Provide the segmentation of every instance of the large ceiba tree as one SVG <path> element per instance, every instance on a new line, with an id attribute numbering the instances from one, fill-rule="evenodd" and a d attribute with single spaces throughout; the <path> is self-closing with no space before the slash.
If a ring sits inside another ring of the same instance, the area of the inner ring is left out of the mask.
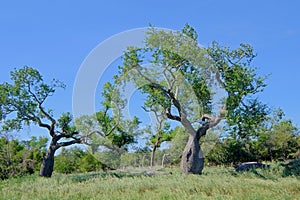
<path id="1" fill-rule="evenodd" d="M 206 135 L 207 130 L 218 125 L 222 119 L 223 121 L 233 128 L 244 122 L 245 117 L 251 116 L 251 126 L 262 120 L 264 113 L 262 110 L 262 105 L 256 98 L 256 94 L 262 91 L 265 86 L 264 77 L 258 76 L 251 64 L 256 55 L 255 55 L 251 46 L 247 44 L 241 44 L 239 48 L 232 50 L 228 48 L 222 47 L 215 42 L 208 48 L 200 47 L 197 42 L 197 32 L 187 24 L 182 30 L 176 32 L 160 30 L 150 27 L 145 40 L 145 48 L 131 47 L 125 52 L 123 65 L 119 67 L 119 73 L 116 77 L 120 84 L 126 84 L 127 81 L 133 82 L 140 91 L 147 96 L 144 107 L 148 108 L 159 107 L 168 119 L 179 122 L 185 129 L 189 136 L 187 143 L 181 157 L 181 169 L 183 173 L 201 174 L 203 169 L 204 163 L 203 153 L 199 144 L 200 138 Z"/>
<path id="2" fill-rule="evenodd" d="M 49 146 L 40 168 L 40 176 L 51 177 L 53 171 L 54 161 L 54 154 L 59 148 L 82 142 L 82 136 L 77 132 L 75 127 L 72 123 L 72 117 L 70 113 L 64 113 L 57 119 L 54 118 L 52 110 L 46 108 L 45 103 L 47 99 L 55 93 L 56 89 L 65 87 L 64 84 L 57 80 L 53 80 L 50 84 L 46 83 L 40 73 L 36 69 L 26 66 L 20 69 L 12 71 L 11 76 L 12 83 L 4 83 L 0 84 L 0 118 L 2 126 L 2 131 L 6 131 L 21 130 L 25 126 L 32 124 L 37 125 L 42 128 L 46 129 L 51 137 L 50 145 Z"/>

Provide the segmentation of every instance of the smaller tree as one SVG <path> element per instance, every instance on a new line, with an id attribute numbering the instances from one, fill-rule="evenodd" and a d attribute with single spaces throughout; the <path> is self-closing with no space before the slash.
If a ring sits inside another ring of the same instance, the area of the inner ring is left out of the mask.
<path id="1" fill-rule="evenodd" d="M 30 140 L 22 141 L 21 142 L 24 146 L 27 151 L 26 155 L 27 159 L 28 159 L 34 162 L 35 168 L 35 170 L 39 170 L 37 169 L 41 166 L 37 165 L 40 164 L 45 156 L 47 151 L 47 146 L 48 138 L 46 137 L 40 137 L 38 138 L 34 136 L 32 136 Z"/>
<path id="2" fill-rule="evenodd" d="M 109 167 L 115 168 L 120 164 L 121 154 L 128 151 L 129 145 L 135 143 L 135 137 L 139 132 L 139 127 L 140 122 L 136 116 L 131 119 L 124 119 L 124 118 L 121 112 L 125 105 L 126 100 L 123 100 L 120 94 L 119 89 L 112 84 L 108 82 L 103 87 L 101 106 L 100 110 L 93 115 L 89 116 L 83 116 L 75 120 L 75 123 L 78 130 L 82 132 L 85 137 L 84 143 L 88 145 L 91 152 L 94 156 L 104 164 L 110 165 Z"/>
<path id="3" fill-rule="evenodd" d="M 20 144 L 17 140 L 9 140 L 6 138 L 0 138 L 0 177 L 2 180 L 13 176 L 20 175 L 24 172 L 22 165 L 23 161 L 23 157 L 22 153 L 24 149 L 24 146 Z"/>
<path id="4" fill-rule="evenodd" d="M 85 153 L 83 150 L 77 147 L 72 147 L 74 148 L 65 149 L 67 148 L 62 148 L 60 154 L 54 158 L 56 159 L 56 160 L 54 168 L 56 172 L 68 174 L 71 173 L 78 171 L 79 171 L 80 166 L 79 165 L 82 158 L 84 157 Z"/>
<path id="5" fill-rule="evenodd" d="M 152 112 L 155 116 L 156 122 L 155 133 L 152 133 L 151 126 L 149 130 L 150 134 L 149 144 L 150 143 L 152 147 L 151 159 L 150 164 L 152 168 L 155 164 L 155 156 L 156 150 L 160 147 L 163 142 L 171 141 L 174 136 L 172 130 L 170 130 L 170 124 L 166 122 L 166 119 L 165 114 L 163 109 L 159 109 L 161 110 L 160 112 L 158 108 L 150 108 L 150 110 L 146 110 L 148 109 L 144 107 L 144 109 L 148 112 Z"/>
<path id="6" fill-rule="evenodd" d="M 47 130 L 51 139 L 47 152 L 40 168 L 40 176 L 51 177 L 53 171 L 54 161 L 54 154 L 59 148 L 82 142 L 82 139 L 79 133 L 72 124 L 72 117 L 70 113 L 64 113 L 60 118 L 56 120 L 53 115 L 53 111 L 45 107 L 46 100 L 53 95 L 58 88 L 65 88 L 65 85 L 60 81 L 53 79 L 50 84 L 44 82 L 43 78 L 39 71 L 30 67 L 26 66 L 20 69 L 12 71 L 11 76 L 12 84 L 6 82 L 1 84 L 0 85 L 0 120 L 2 123 L 2 130 L 6 131 L 21 130 L 24 126 L 33 124 L 38 126 Z"/>
<path id="7" fill-rule="evenodd" d="M 291 120 L 287 119 L 284 119 L 284 115 L 283 110 L 279 109 L 273 111 L 273 114 L 269 118 L 264 125 L 262 130 L 258 137 L 257 141 L 253 142 L 261 159 L 266 160 L 273 160 L 284 159 L 295 158 L 298 151 L 300 150 L 298 141 L 300 137 L 298 128 L 293 124 Z"/>

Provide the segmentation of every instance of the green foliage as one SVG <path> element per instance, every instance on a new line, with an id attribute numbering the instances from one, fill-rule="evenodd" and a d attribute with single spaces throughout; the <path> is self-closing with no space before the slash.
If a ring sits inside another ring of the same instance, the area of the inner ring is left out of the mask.
<path id="1" fill-rule="evenodd" d="M 27 66 L 26 66 L 18 70 L 16 69 L 11 72 L 11 79 L 13 82 L 13 84 L 7 83 L 2 83 L 0 86 L 1 116 L 0 116 L 3 121 L 2 129 L 6 131 L 15 130 L 13 129 L 20 130 L 24 125 L 28 125 L 32 123 L 36 124 L 40 124 L 42 119 L 48 119 L 47 115 L 51 115 L 51 111 L 46 111 L 44 107 L 42 106 L 44 102 L 48 97 L 53 95 L 57 88 L 63 88 L 66 86 L 59 81 L 55 80 L 55 79 L 49 84 L 44 83 L 43 78 L 37 70 Z M 12 115 L 13 112 L 16 115 Z M 44 113 L 49 112 L 46 114 Z"/>
<path id="2" fill-rule="evenodd" d="M 238 137 L 238 135 L 230 134 L 229 137 L 219 141 L 214 148 L 207 157 L 207 159 L 210 163 L 219 164 L 227 164 L 261 160 L 266 161 L 273 161 L 290 159 L 297 158 L 297 154 L 299 153 L 299 149 L 300 145 L 299 140 L 300 137 L 298 128 L 293 124 L 291 120 L 285 119 L 283 118 L 284 114 L 281 110 L 274 110 L 270 116 L 261 123 L 257 125 L 254 133 L 248 135 L 247 139 Z M 247 133 L 247 129 L 243 132 Z M 242 134 L 239 134 L 240 137 Z"/>
<path id="3" fill-rule="evenodd" d="M 294 125 L 291 120 L 281 119 L 273 124 L 266 130 L 262 131 L 258 137 L 258 139 L 255 143 L 258 153 L 261 157 L 261 159 L 268 160 L 288 159 L 295 158 L 298 151 L 300 147 L 299 142 L 300 137 L 298 128 Z"/>
<path id="4" fill-rule="evenodd" d="M 56 172 L 63 173 L 67 174 L 77 172 L 86 172 L 97 171 L 102 169 L 102 164 L 93 155 L 77 147 L 67 149 L 63 148 L 58 156 L 56 156 L 56 160 L 54 168 Z"/>
<path id="5" fill-rule="evenodd" d="M 72 135 L 76 131 L 76 127 L 73 125 L 72 124 L 73 118 L 71 114 L 72 113 L 66 112 L 68 113 L 63 113 L 59 119 L 57 120 L 58 122 L 58 126 L 62 131 L 64 133 L 67 135 Z"/>
<path id="6" fill-rule="evenodd" d="M 184 129 L 183 127 L 177 126 L 173 131 L 174 137 L 171 141 L 170 144 L 170 148 L 165 152 L 170 155 L 167 157 L 170 159 L 172 164 L 179 164 L 181 157 L 183 151 L 186 144 L 188 140 L 188 135 Z"/>
<path id="7" fill-rule="evenodd" d="M 89 153 L 85 153 L 83 157 L 80 159 L 79 164 L 79 170 L 82 172 L 86 172 L 99 171 L 97 170 L 102 169 L 103 164 L 96 159 L 93 155 Z"/>
<path id="8" fill-rule="evenodd" d="M 122 112 L 121 112 L 125 105 L 126 100 L 122 98 L 119 89 L 115 84 L 107 83 L 103 86 L 101 106 L 100 110 L 93 115 L 89 116 L 83 116 L 75 120 L 76 127 L 78 131 L 82 132 L 85 138 L 84 140 L 85 144 L 89 145 L 88 149 L 91 154 L 105 166 L 109 168 L 118 168 L 120 164 L 121 155 L 127 151 L 130 145 L 136 142 L 135 136 L 140 133 L 139 130 L 139 124 L 141 123 L 137 117 L 133 117 L 132 119 L 124 119 Z"/>
<path id="9" fill-rule="evenodd" d="M 196 41 L 197 41 L 198 37 L 198 35 L 195 29 L 188 24 L 185 24 L 184 28 L 182 29 L 182 33 L 183 33 L 187 36 Z"/>
<path id="10" fill-rule="evenodd" d="M 241 104 L 228 114 L 227 118 L 228 118 L 227 122 L 229 126 L 227 130 L 231 137 L 235 138 L 239 140 L 249 140 L 250 137 L 256 137 L 260 134 L 261 130 L 262 127 L 267 119 L 269 112 L 270 114 L 269 109 L 267 105 L 263 104 L 256 99 L 254 99 Z"/>
<path id="11" fill-rule="evenodd" d="M 20 176 L 24 176 L 26 174 L 31 174 L 38 170 L 40 164 L 44 156 L 46 151 L 45 147 L 47 142 L 47 138 L 40 137 L 40 138 L 33 137 L 27 141 L 9 140 L 3 137 L 0 140 L 0 179 L 6 179 L 12 177 Z"/>
<path id="12" fill-rule="evenodd" d="M 211 150 L 206 158 L 209 163 L 211 164 L 222 165 L 226 165 L 235 164 L 239 163 L 252 161 L 257 159 L 256 155 L 253 153 L 253 149 L 251 145 L 251 143 L 246 143 L 245 141 L 241 141 L 230 138 L 226 138 L 224 142 L 218 142 L 215 147 Z"/>
<path id="13" fill-rule="evenodd" d="M 295 159 L 291 161 L 284 165 L 283 176 L 289 176 L 293 175 L 296 176 L 300 176 L 300 159 Z"/>
<path id="14" fill-rule="evenodd" d="M 242 138 L 249 137 L 266 117 L 268 113 L 268 109 L 266 105 L 262 104 L 255 96 L 257 93 L 262 92 L 266 85 L 264 82 L 267 77 L 258 76 L 255 71 L 255 68 L 251 67 L 251 63 L 256 56 L 252 47 L 247 44 L 240 44 L 240 47 L 234 50 L 225 47 L 221 47 L 218 43 L 214 42 L 207 50 L 208 54 L 214 62 L 216 67 L 216 78 L 219 83 L 225 90 L 227 94 L 225 105 L 227 112 L 226 120 L 228 124 L 238 136 Z"/>
<path id="15" fill-rule="evenodd" d="M 0 138 L 0 169 L 1 179 L 5 179 L 9 177 L 14 176 L 22 175 L 23 173 L 22 166 L 23 158 L 22 153 L 24 149 L 24 146 L 20 145 L 18 141 L 16 140 L 12 140 L 10 141 L 4 138 Z"/>
<path id="16" fill-rule="evenodd" d="M 31 160 L 34 161 L 35 165 L 34 171 L 38 171 L 40 166 L 39 166 L 43 159 L 46 154 L 47 149 L 46 148 L 48 140 L 48 138 L 46 137 L 40 137 L 38 138 L 34 136 L 32 136 L 30 140 L 25 141 L 21 141 L 21 142 L 28 151 L 26 157 Z"/>

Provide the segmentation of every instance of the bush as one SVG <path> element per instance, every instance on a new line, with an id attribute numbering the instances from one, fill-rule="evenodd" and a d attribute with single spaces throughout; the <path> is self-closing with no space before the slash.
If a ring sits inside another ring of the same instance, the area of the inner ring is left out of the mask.
<path id="1" fill-rule="evenodd" d="M 300 176 L 300 159 L 295 159 L 286 164 L 284 164 L 283 176 L 289 176 L 293 175 L 296 176 Z"/>

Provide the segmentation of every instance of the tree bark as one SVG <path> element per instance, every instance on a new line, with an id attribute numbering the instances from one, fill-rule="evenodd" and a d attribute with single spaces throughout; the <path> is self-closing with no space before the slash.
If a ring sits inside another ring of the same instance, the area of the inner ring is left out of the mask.
<path id="1" fill-rule="evenodd" d="M 187 143 L 182 155 L 180 167 L 181 167 L 181 171 L 185 174 L 190 174 L 188 173 L 197 174 L 202 174 L 202 171 L 204 166 L 204 162 L 203 153 L 199 144 L 199 139 L 198 141 L 197 137 L 190 135 Z"/>
<path id="2" fill-rule="evenodd" d="M 201 137 L 201 136 L 205 135 L 208 128 L 208 126 L 204 125 L 205 126 L 200 127 L 196 133 L 197 134 L 189 134 L 189 138 L 182 155 L 180 166 L 181 167 L 181 171 L 185 174 L 202 174 L 202 172 L 204 165 L 204 161 L 203 152 L 200 146 L 199 141 Z"/>
<path id="3" fill-rule="evenodd" d="M 151 167 L 153 167 L 155 163 L 155 154 L 157 147 L 158 146 L 154 145 L 153 148 L 151 156 Z"/>
<path id="4" fill-rule="evenodd" d="M 150 162 L 151 167 L 153 167 L 155 163 L 155 154 L 160 142 L 161 138 L 161 136 L 159 135 L 154 145 L 153 146 L 151 157 L 151 164 Z"/>
<path id="5" fill-rule="evenodd" d="M 50 143 L 50 147 L 49 147 L 45 157 L 44 158 L 40 168 L 40 174 L 38 175 L 45 177 L 51 177 L 52 175 L 53 170 L 54 166 L 54 155 L 56 150 L 55 145 L 51 144 Z"/>

